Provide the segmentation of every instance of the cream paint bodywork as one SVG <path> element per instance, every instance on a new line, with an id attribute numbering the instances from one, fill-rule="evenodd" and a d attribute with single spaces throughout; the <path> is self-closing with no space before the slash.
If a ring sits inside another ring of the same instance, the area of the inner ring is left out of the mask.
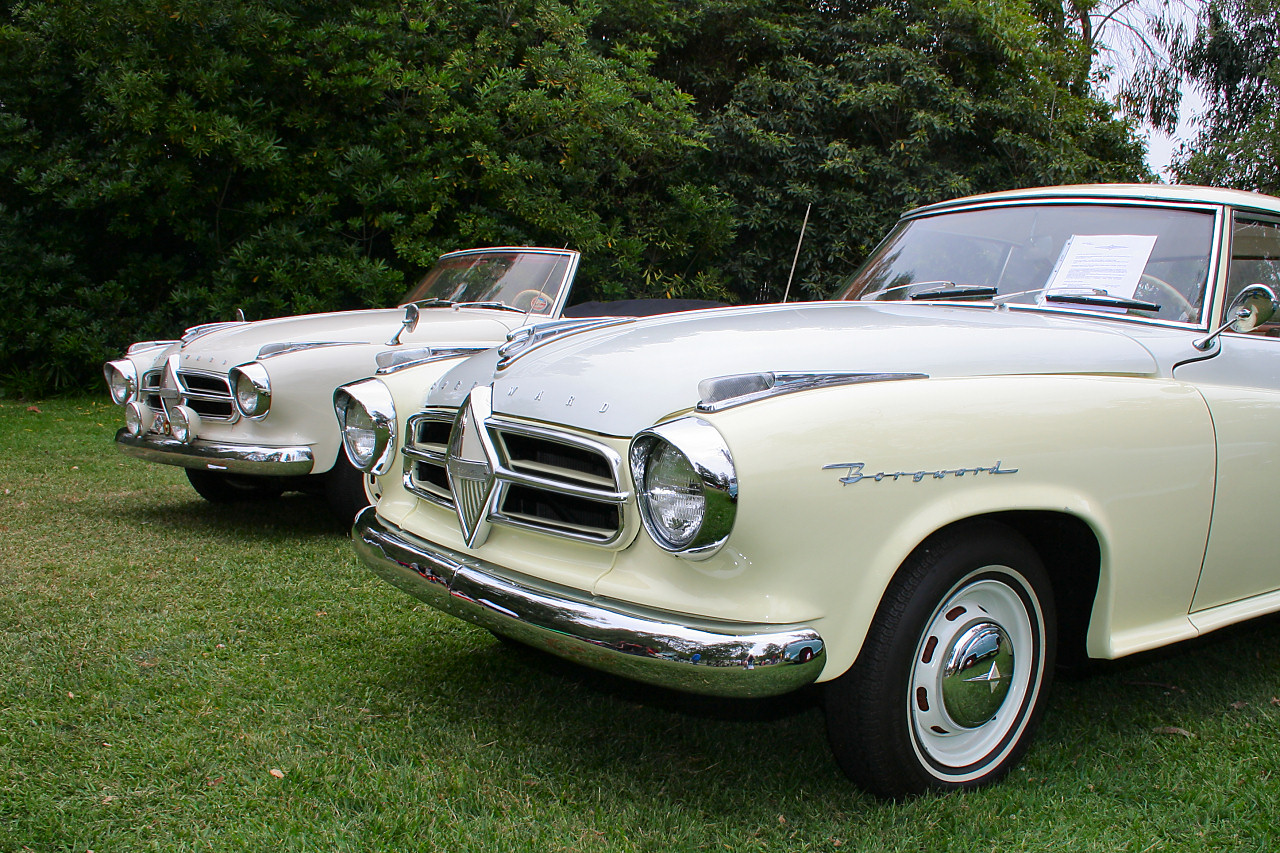
<path id="1" fill-rule="evenodd" d="M 1109 659 L 1198 634 L 1188 615 L 1205 551 L 1213 493 L 1215 456 L 1209 411 L 1197 389 L 1176 381 L 1137 377 L 1015 376 L 904 380 L 808 391 L 701 416 L 718 428 L 730 447 L 740 483 L 737 522 L 725 548 L 706 562 L 687 561 L 661 550 L 644 534 L 628 536 L 613 550 L 495 526 L 491 539 L 476 551 L 466 547 L 453 514 L 404 492 L 399 461 L 385 478 L 378 515 L 418 536 L 509 569 L 523 579 L 687 617 L 689 624 L 715 619 L 766 624 L 811 624 L 828 644 L 829 663 L 822 680 L 839 676 L 854 660 L 885 588 L 906 557 L 929 535 L 952 522 L 1003 511 L 1039 510 L 1067 514 L 1085 521 L 1102 543 L 1102 567 L 1088 641 L 1090 655 Z M 846 486 L 839 480 L 849 471 L 825 467 L 860 462 L 868 479 Z M 626 440 L 592 435 L 625 454 Z M 876 472 L 924 475 L 872 480 Z M 997 465 L 1010 474 L 974 473 Z M 927 473 L 970 469 L 962 476 Z"/>
<path id="2" fill-rule="evenodd" d="M 903 381 L 806 392 L 707 416 L 729 443 L 740 481 L 738 516 L 726 548 L 700 564 L 671 557 L 661 561 L 646 536 L 618 556 L 614 569 L 594 586 L 596 595 L 709 617 L 814 625 L 828 643 L 829 663 L 823 679 L 837 676 L 852 664 L 887 583 L 911 551 L 933 532 L 954 521 L 1007 510 L 1040 510 L 1070 514 L 1090 525 L 1103 545 L 1101 575 L 1088 642 L 1091 656 L 1114 657 L 1196 635 L 1188 614 L 1204 552 L 1213 493 L 1214 451 L 1208 411 L 1197 390 L 1173 381 L 1096 377 L 1003 377 Z M 868 480 L 846 486 L 839 481 L 845 472 L 825 465 L 865 462 L 864 474 L 1002 467 L 1017 473 Z"/>
<path id="3" fill-rule="evenodd" d="M 1220 341 L 1220 350 L 1213 358 L 1177 367 L 1175 376 L 1200 386 L 1211 410 L 1219 446 L 1218 487 L 1205 565 L 1193 606 L 1193 620 L 1206 629 L 1278 609 L 1276 590 L 1280 588 L 1280 566 L 1264 543 L 1269 540 L 1280 495 L 1280 477 L 1276 477 L 1276 451 L 1280 438 L 1280 341 L 1275 338 L 1228 334 Z"/>

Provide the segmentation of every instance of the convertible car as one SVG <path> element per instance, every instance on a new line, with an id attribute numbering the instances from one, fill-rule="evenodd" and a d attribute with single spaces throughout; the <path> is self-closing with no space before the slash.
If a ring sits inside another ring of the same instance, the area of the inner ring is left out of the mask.
<path id="1" fill-rule="evenodd" d="M 125 424 L 115 438 L 122 452 L 148 461 L 184 467 L 190 483 L 203 498 L 219 503 L 274 495 L 293 489 L 323 492 L 335 514 L 347 521 L 376 497 L 373 481 L 356 470 L 341 452 L 341 440 L 330 410 L 335 387 L 386 370 L 455 359 L 500 344 L 514 328 L 558 317 L 568 297 L 579 260 L 578 252 L 543 248 L 492 248 L 446 253 L 395 308 L 295 316 L 254 322 L 211 323 L 188 329 L 181 339 L 134 343 L 123 357 L 103 367 L 112 400 L 123 407 Z"/>
<path id="2" fill-rule="evenodd" d="M 727 697 L 766 696 L 820 682 L 832 752 L 847 776 L 888 798 L 986 785 L 1004 775 L 1025 754 L 1044 707 L 1056 661 L 1115 658 L 1183 640 L 1280 608 L 1280 571 L 1256 545 L 1269 532 L 1280 485 L 1267 466 L 1280 455 L 1280 345 L 1275 289 L 1280 283 L 1280 198 L 1207 188 L 1134 185 L 1032 189 L 960 199 L 909 211 L 831 302 L 717 310 L 524 333 L 415 387 L 410 373 L 344 386 L 334 398 L 345 441 L 357 465 L 382 474 L 382 498 L 354 524 L 355 549 L 372 571 L 426 602 L 496 633 L 616 674 L 674 688 Z"/>

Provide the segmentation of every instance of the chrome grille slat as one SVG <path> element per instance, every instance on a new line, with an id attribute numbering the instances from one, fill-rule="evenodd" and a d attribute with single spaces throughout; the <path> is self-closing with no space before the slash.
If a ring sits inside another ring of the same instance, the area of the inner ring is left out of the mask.
<path id="1" fill-rule="evenodd" d="M 232 400 L 232 395 L 227 376 L 183 370 L 177 370 L 176 375 L 182 404 L 194 409 L 203 419 L 227 421 L 233 420 L 236 414 Z"/>
<path id="2" fill-rule="evenodd" d="M 497 489 L 486 493 L 487 481 L 448 473 L 450 431 L 458 410 L 432 408 L 410 417 L 403 449 L 405 488 L 419 497 L 472 518 L 482 513 L 493 523 L 600 545 L 614 544 L 624 535 L 624 507 L 630 496 L 622 487 L 622 460 L 611 448 L 583 437 L 492 417 L 483 426 L 500 458 L 489 460 Z"/>

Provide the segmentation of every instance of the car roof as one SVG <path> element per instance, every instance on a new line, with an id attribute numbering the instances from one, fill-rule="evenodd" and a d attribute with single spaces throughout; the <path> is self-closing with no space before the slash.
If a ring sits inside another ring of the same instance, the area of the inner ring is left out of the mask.
<path id="1" fill-rule="evenodd" d="M 1145 184 L 1089 184 L 1030 188 L 963 197 L 920 207 L 903 214 L 905 218 L 974 205 L 1005 202 L 1044 201 L 1080 199 L 1095 200 L 1133 200 L 1212 204 L 1251 208 L 1280 214 L 1280 198 L 1250 191 L 1189 185 Z"/>

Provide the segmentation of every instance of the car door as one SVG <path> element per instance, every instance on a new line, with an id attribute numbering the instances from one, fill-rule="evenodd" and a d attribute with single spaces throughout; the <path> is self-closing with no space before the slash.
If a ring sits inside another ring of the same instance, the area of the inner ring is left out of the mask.
<path id="1" fill-rule="evenodd" d="M 1280 498 L 1280 316 L 1249 334 L 1227 332 L 1218 340 L 1218 352 L 1212 357 L 1177 367 L 1175 377 L 1198 385 L 1212 413 L 1218 451 L 1215 500 L 1205 560 L 1192 605 L 1192 613 L 1238 602 L 1280 589 L 1280 555 L 1267 547 Z M 1236 210 L 1232 221 L 1226 304 L 1248 285 L 1262 283 L 1280 292 L 1280 219 Z"/>

